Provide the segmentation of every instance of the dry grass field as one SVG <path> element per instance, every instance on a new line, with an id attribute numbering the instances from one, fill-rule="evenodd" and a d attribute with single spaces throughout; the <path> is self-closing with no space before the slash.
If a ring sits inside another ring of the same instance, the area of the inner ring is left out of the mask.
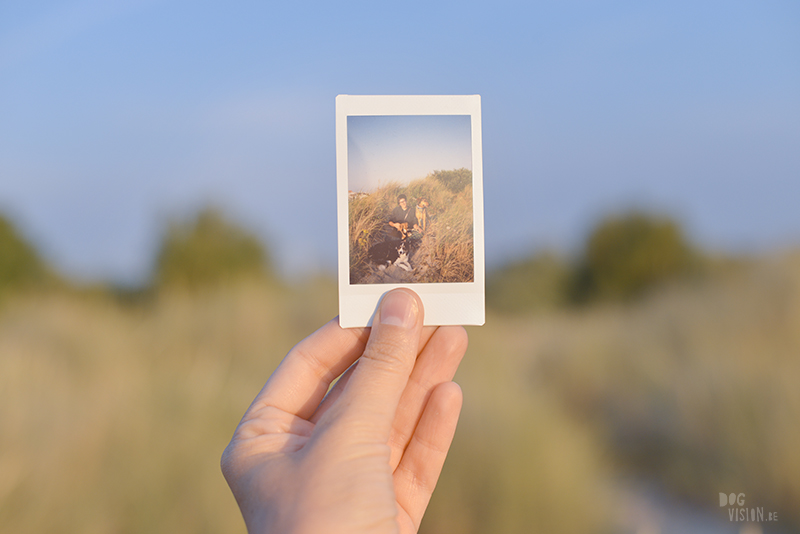
<path id="1" fill-rule="evenodd" d="M 784 254 L 700 283 L 670 287 L 632 304 L 601 305 L 520 316 L 489 313 L 486 327 L 469 329 L 471 346 L 457 376 L 465 395 L 465 406 L 452 451 L 422 528 L 426 534 L 615 532 L 616 479 L 626 476 L 645 477 L 712 510 L 719 492 L 745 491 L 751 502 L 780 512 L 782 528 L 800 527 L 800 387 L 800 256 Z M 252 278 L 199 292 L 167 290 L 128 305 L 102 292 L 87 293 L 55 290 L 6 296 L 0 304 L 0 531 L 16 533 L 165 533 L 244 532 L 244 526 L 218 468 L 219 456 L 244 410 L 288 348 L 335 314 L 336 296 L 333 280 L 316 280 L 294 289 Z"/>
<path id="2" fill-rule="evenodd" d="M 242 532 L 243 525 L 219 471 L 218 459 L 239 418 L 272 369 L 291 346 L 335 313 L 335 297 L 330 284 L 310 284 L 306 290 L 291 293 L 259 282 L 244 282 L 202 294 L 164 293 L 151 302 L 137 307 L 121 306 L 107 297 L 66 294 L 31 295 L 5 301 L 0 312 L 0 475 L 0 531 L 25 533 L 64 532 Z"/>

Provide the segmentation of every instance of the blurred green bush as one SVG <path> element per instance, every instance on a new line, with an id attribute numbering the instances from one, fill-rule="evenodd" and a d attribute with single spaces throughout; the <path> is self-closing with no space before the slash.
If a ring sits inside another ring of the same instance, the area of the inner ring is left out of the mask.
<path id="1" fill-rule="evenodd" d="M 579 302 L 602 299 L 615 300 L 629 300 L 665 282 L 689 273 L 695 263 L 695 255 L 678 223 L 670 218 L 656 216 L 635 211 L 624 215 L 608 217 L 601 221 L 589 236 L 572 285 L 572 299 Z"/>
<path id="2" fill-rule="evenodd" d="M 572 278 L 572 267 L 568 261 L 549 251 L 545 251 L 520 260 L 514 261 L 490 272 L 486 282 L 486 301 L 488 306 L 498 311 L 509 313 L 550 310 L 567 304 Z"/>
<path id="3" fill-rule="evenodd" d="M 32 245 L 27 242 L 8 218 L 0 214 L 0 297 L 6 293 L 39 285 L 46 281 L 52 276 L 46 265 Z"/>
<path id="4" fill-rule="evenodd" d="M 635 211 L 626 214 L 609 216 L 601 220 L 590 233 L 583 249 L 576 260 L 568 260 L 548 251 L 540 252 L 490 271 L 487 276 L 487 305 L 497 311 L 509 313 L 550 310 L 569 305 L 601 301 L 631 301 L 664 284 L 701 271 L 701 255 L 690 245 L 679 224 L 670 218 Z"/>
<path id="5" fill-rule="evenodd" d="M 261 240 L 227 219 L 219 210 L 207 206 L 189 221 L 173 221 L 168 227 L 156 257 L 154 277 L 154 283 L 158 288 L 175 287 L 194 289 L 236 280 L 245 277 L 261 277 L 274 278 L 270 258 Z"/>

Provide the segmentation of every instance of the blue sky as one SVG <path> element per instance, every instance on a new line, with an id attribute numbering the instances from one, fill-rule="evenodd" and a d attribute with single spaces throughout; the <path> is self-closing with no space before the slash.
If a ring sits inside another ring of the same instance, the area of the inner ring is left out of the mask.
<path id="1" fill-rule="evenodd" d="M 132 281 L 146 278 L 164 221 L 214 202 L 267 240 L 286 271 L 297 272 L 336 266 L 334 100 L 337 94 L 481 94 L 482 106 L 487 260 L 492 264 L 541 246 L 575 250 L 594 221 L 605 213 L 634 206 L 663 211 L 680 218 L 693 239 L 707 247 L 733 251 L 767 250 L 800 242 L 800 4 L 796 0 L 480 2 L 200 2 L 148 0 L 4 2 L 0 6 L 0 211 L 10 215 L 58 266 L 74 276 Z"/>
<path id="2" fill-rule="evenodd" d="M 435 170 L 472 169 L 472 154 L 471 115 L 430 115 L 426 116 L 351 116 L 347 118 L 348 147 L 348 189 L 352 191 L 372 192 L 376 188 L 394 182 L 407 185 L 410 181 L 424 178 Z"/>

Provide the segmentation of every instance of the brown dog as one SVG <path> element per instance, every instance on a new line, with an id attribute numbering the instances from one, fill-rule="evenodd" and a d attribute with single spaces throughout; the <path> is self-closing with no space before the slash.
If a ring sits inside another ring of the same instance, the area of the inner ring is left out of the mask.
<path id="1" fill-rule="evenodd" d="M 399 231 L 401 235 L 401 239 L 405 240 L 410 234 L 409 227 L 408 229 L 409 223 L 405 222 L 403 223 L 395 223 L 395 228 Z"/>
<path id="2" fill-rule="evenodd" d="M 399 232 L 402 239 L 406 239 L 411 233 L 408 227 L 409 223 L 405 222 L 401 223 L 389 222 L 388 224 Z"/>

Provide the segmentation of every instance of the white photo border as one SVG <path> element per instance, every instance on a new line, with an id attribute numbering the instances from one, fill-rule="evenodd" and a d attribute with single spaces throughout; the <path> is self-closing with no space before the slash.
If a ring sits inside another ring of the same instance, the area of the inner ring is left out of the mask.
<path id="1" fill-rule="evenodd" d="M 425 310 L 424 325 L 483 325 L 485 321 L 485 272 L 481 111 L 480 95 L 437 95 L 433 96 L 411 95 L 394 96 L 384 95 L 337 95 L 336 100 L 336 144 L 339 310 L 339 323 L 344 328 L 369 326 L 382 296 L 393 288 L 408 287 L 421 296 Z M 471 117 L 474 255 L 474 277 L 472 282 L 387 284 L 350 284 L 349 259 L 348 147 L 347 116 L 391 116 L 395 115 L 467 115 Z"/>

